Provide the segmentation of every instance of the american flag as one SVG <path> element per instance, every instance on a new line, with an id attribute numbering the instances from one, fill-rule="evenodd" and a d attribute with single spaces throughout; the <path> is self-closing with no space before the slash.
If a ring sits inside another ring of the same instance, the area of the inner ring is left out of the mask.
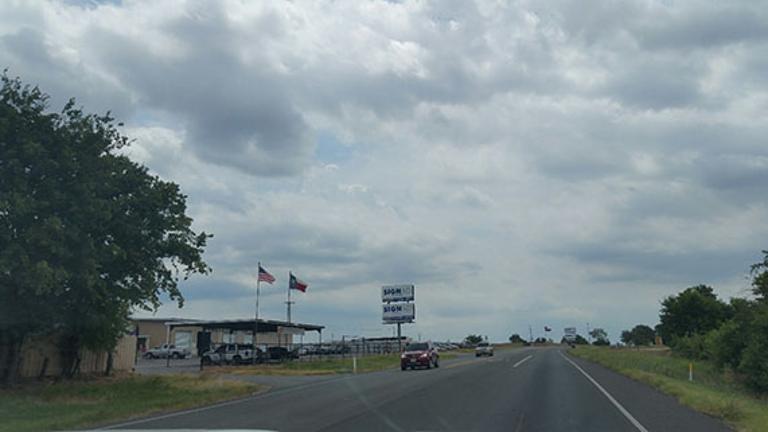
<path id="1" fill-rule="evenodd" d="M 259 264 L 258 280 L 264 282 L 271 284 L 276 280 L 274 276 L 273 276 L 262 267 Z"/>

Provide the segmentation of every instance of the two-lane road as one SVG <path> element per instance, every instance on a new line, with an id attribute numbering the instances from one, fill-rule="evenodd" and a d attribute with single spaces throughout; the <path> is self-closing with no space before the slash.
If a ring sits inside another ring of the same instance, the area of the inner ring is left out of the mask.
<path id="1" fill-rule="evenodd" d="M 261 429 L 285 431 L 573 431 L 729 431 L 721 422 L 681 406 L 672 398 L 599 366 L 570 357 L 560 348 L 524 348 L 498 352 L 495 357 L 478 359 L 466 357 L 443 363 L 439 369 L 406 372 L 394 371 L 339 377 L 274 390 L 265 394 L 216 406 L 118 425 L 122 429 Z"/>

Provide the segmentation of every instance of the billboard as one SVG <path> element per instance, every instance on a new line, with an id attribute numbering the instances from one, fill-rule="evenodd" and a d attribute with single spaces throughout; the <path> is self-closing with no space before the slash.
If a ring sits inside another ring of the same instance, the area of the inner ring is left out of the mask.
<path id="1" fill-rule="evenodd" d="M 412 322 L 415 318 L 415 304 L 411 303 L 391 303 L 383 305 L 383 314 L 382 316 L 384 323 L 395 323 Z"/>
<path id="2" fill-rule="evenodd" d="M 390 285 L 382 286 L 382 302 L 389 302 L 414 301 L 414 285 L 410 284 L 406 284 L 404 285 Z"/>
<path id="3" fill-rule="evenodd" d="M 577 330 L 575 327 L 566 327 L 564 330 L 565 335 L 564 338 L 569 341 L 576 340 Z"/>

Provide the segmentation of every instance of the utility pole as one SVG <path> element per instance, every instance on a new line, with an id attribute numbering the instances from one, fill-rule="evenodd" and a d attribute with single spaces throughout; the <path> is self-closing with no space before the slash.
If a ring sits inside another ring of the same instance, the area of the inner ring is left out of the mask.
<path id="1" fill-rule="evenodd" d="M 533 338 L 532 329 L 531 325 L 529 325 L 529 342 L 533 343 Z"/>

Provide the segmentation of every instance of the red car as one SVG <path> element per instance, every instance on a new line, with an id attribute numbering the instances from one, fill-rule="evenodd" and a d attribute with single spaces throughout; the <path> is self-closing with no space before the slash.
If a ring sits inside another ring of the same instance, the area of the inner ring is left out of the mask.
<path id="1" fill-rule="evenodd" d="M 431 342 L 420 342 L 408 344 L 405 348 L 405 350 L 401 355 L 401 370 L 405 370 L 408 368 L 424 367 L 428 369 L 434 366 L 435 368 L 439 367 L 439 355 L 436 348 L 432 344 Z"/>

